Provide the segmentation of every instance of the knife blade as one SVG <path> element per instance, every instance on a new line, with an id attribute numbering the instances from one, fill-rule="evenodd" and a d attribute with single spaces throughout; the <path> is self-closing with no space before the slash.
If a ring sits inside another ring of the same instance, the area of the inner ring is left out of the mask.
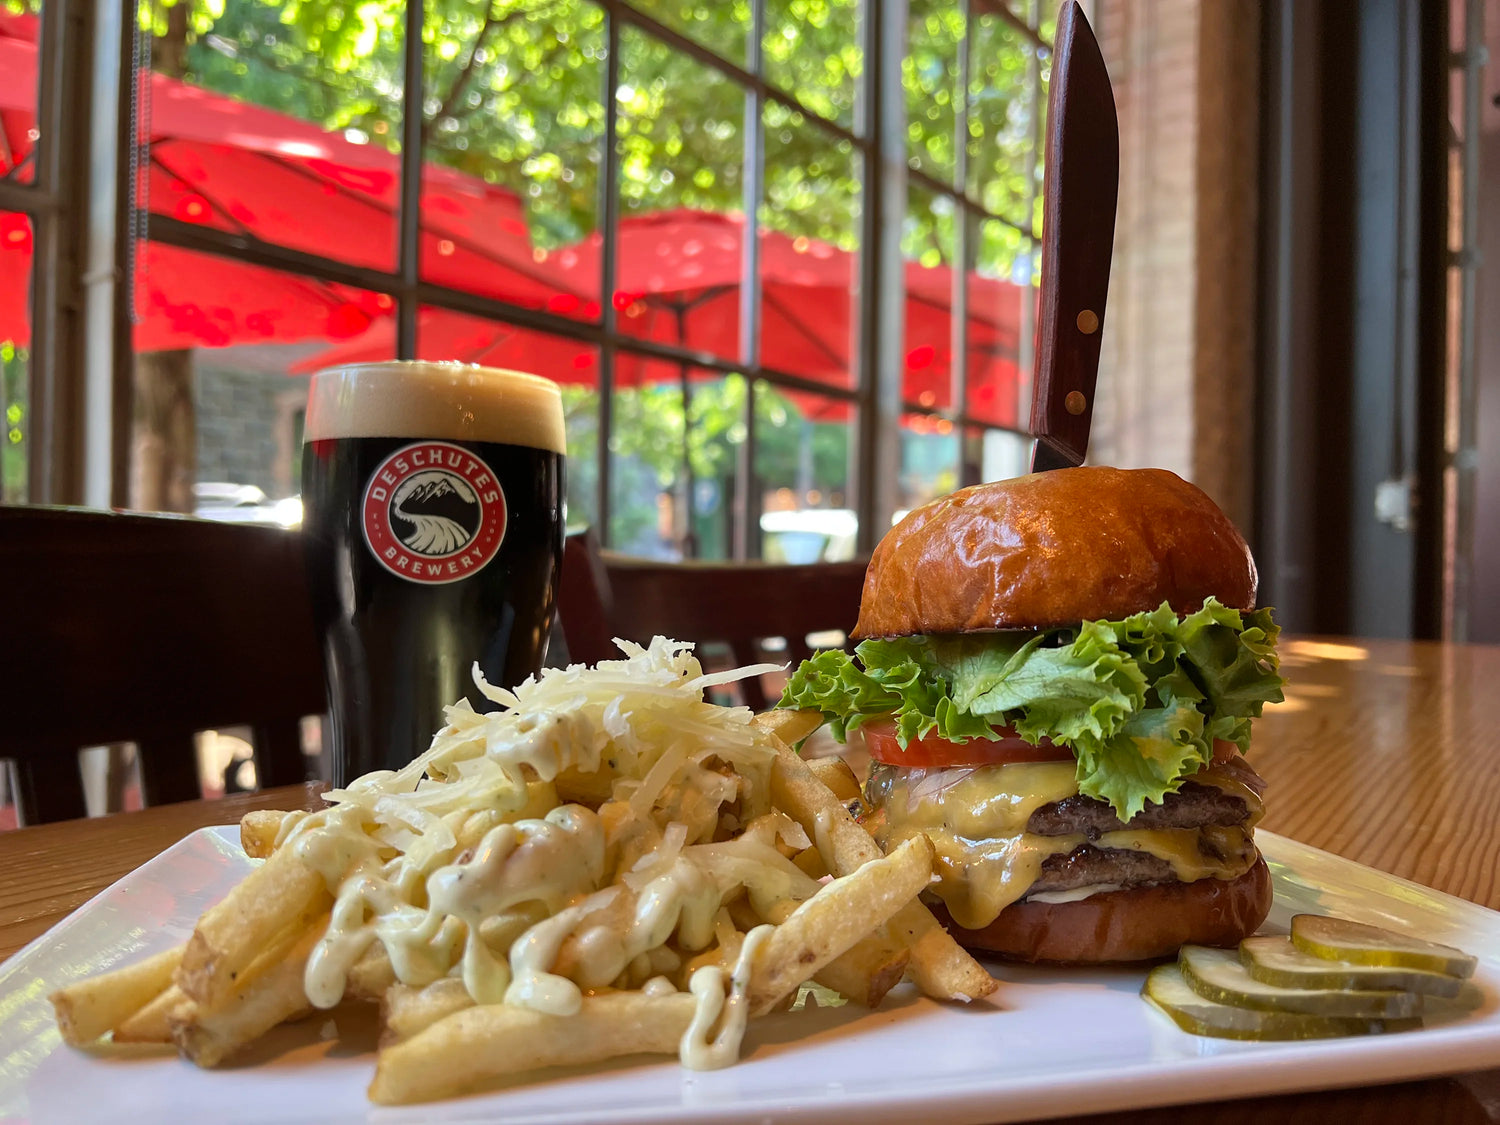
<path id="1" fill-rule="evenodd" d="M 1049 92 L 1045 158 L 1041 280 L 1036 334 L 1030 431 L 1035 438 L 1032 472 L 1083 464 L 1087 449 L 1096 387 L 1118 193 L 1119 163 L 1118 122 L 1111 85 L 1098 43 L 1078 2 L 1071 0 L 1059 11 Z"/>

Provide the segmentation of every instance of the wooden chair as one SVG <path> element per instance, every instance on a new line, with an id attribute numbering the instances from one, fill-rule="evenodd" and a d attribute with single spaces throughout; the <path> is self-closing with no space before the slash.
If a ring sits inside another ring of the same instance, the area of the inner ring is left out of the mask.
<path id="1" fill-rule="evenodd" d="M 182 517 L 116 514 L 77 510 L 0 507 L 0 589 L 4 626 L 0 644 L 0 759 L 12 760 L 21 822 L 30 824 L 85 815 L 77 751 L 83 747 L 128 741 L 136 744 L 144 802 L 151 805 L 201 796 L 193 735 L 200 730 L 251 725 L 258 782 L 263 787 L 300 782 L 306 775 L 298 721 L 325 709 L 322 663 L 306 589 L 300 536 L 277 529 L 220 524 Z"/>
<path id="2" fill-rule="evenodd" d="M 740 665 L 769 659 L 794 665 L 811 655 L 808 634 L 835 630 L 847 633 L 856 621 L 866 565 L 864 561 L 798 565 L 751 563 L 666 563 L 600 552 L 594 532 L 569 536 L 566 545 L 559 606 L 570 660 L 589 663 L 619 656 L 611 638 L 619 637 L 644 643 L 657 634 L 701 644 L 724 643 Z M 760 711 L 768 705 L 764 687 L 758 679 L 740 683 L 745 704 Z M 768 652 L 764 643 L 771 638 L 785 639 L 785 647 Z"/>

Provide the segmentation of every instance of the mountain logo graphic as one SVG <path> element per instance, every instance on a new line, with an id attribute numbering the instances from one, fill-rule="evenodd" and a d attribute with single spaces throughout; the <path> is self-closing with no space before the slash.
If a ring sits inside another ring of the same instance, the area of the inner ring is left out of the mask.
<path id="1" fill-rule="evenodd" d="M 487 565 L 498 551 L 506 530 L 507 510 L 504 494 L 491 469 L 478 454 L 451 442 L 422 440 L 392 452 L 371 474 L 364 492 L 361 516 L 366 545 L 387 570 L 411 581 L 426 584 L 444 584 L 465 578 Z"/>

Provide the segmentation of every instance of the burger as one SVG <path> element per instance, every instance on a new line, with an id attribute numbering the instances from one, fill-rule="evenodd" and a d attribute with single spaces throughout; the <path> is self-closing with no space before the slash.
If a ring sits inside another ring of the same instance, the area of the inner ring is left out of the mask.
<path id="1" fill-rule="evenodd" d="M 959 491 L 910 512 L 878 545 L 867 570 L 852 654 L 829 650 L 803 663 L 788 681 L 781 706 L 818 709 L 840 741 L 857 732 L 870 752 L 866 825 L 887 851 L 915 834 L 927 834 L 936 849 L 939 879 L 930 890 L 934 910 L 966 947 L 1029 961 L 1079 963 L 1128 962 L 1172 955 L 1184 942 L 1231 946 L 1260 926 L 1272 902 L 1269 874 L 1252 838 L 1265 784 L 1243 757 L 1264 703 L 1282 700 L 1274 624 L 1269 610 L 1256 608 L 1257 569 L 1234 523 L 1199 489 L 1167 470 L 1060 469 Z"/>

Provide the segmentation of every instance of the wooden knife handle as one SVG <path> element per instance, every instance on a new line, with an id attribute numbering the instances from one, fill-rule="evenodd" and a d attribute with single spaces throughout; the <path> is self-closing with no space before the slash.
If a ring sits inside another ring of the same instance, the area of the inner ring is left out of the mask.
<path id="1" fill-rule="evenodd" d="M 1060 12 L 1048 104 L 1040 306 L 1037 327 L 1031 430 L 1082 463 L 1086 452 L 1094 404 L 1118 194 L 1119 138 L 1113 95 L 1098 44 L 1076 3 L 1067 3 Z"/>

